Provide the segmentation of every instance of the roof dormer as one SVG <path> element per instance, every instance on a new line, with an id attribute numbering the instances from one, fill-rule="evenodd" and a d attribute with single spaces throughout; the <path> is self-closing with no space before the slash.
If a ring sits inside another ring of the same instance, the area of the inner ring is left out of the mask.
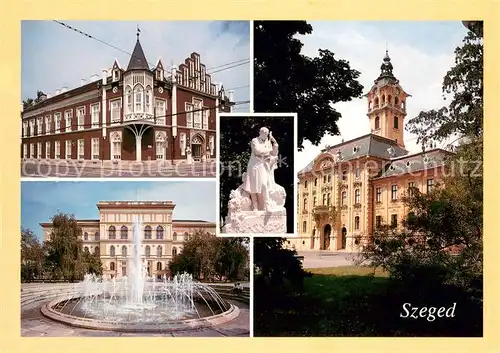
<path id="1" fill-rule="evenodd" d="M 158 61 L 154 71 L 155 71 L 155 79 L 159 81 L 163 81 L 164 79 L 164 68 L 160 58 Z"/>
<path id="2" fill-rule="evenodd" d="M 117 60 L 115 59 L 112 69 L 111 68 L 112 74 L 112 80 L 113 82 L 117 82 L 121 80 L 121 72 L 122 70 Z"/>

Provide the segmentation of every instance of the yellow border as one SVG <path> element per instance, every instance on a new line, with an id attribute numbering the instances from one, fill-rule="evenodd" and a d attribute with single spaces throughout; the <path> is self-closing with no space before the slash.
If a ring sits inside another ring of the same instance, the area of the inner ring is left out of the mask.
<path id="1" fill-rule="evenodd" d="M 498 190 L 499 156 L 498 138 L 500 113 L 498 95 L 500 91 L 499 58 L 499 2 L 494 0 L 478 1 L 465 0 L 447 1 L 414 1 L 304 0 L 218 2 L 198 0 L 195 7 L 187 3 L 192 1 L 150 1 L 92 0 L 20 1 L 2 1 L 0 27 L 1 45 L 0 54 L 0 84 L 1 154 L 1 212 L 0 299 L 0 352 L 24 351 L 29 352 L 81 352 L 102 351 L 125 352 L 156 351 L 209 352 L 234 351 L 243 352 L 284 350 L 288 352 L 313 352 L 404 351 L 444 351 L 459 352 L 482 351 L 493 352 L 499 350 L 498 327 L 498 260 L 499 238 L 497 222 L 500 211 L 498 207 L 499 194 Z M 485 174 L 485 273 L 487 287 L 485 291 L 485 339 L 366 339 L 345 338 L 315 339 L 201 338 L 197 339 L 185 338 L 162 339 L 154 338 L 108 338 L 104 339 L 62 338 L 20 338 L 19 301 L 20 158 L 19 146 L 20 62 L 20 19 L 27 19 L 156 19 L 194 19 L 320 19 L 341 20 L 358 19 L 448 20 L 485 19 L 485 127 Z"/>

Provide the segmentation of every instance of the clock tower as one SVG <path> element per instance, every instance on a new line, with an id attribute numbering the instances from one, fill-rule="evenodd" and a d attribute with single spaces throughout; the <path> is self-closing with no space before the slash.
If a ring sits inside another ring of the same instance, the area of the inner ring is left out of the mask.
<path id="1" fill-rule="evenodd" d="M 403 90 L 393 73 L 393 66 L 387 50 L 381 68 L 381 74 L 374 82 L 374 84 L 370 90 L 365 96 L 368 100 L 368 111 L 367 115 L 370 120 L 371 132 L 376 135 L 384 137 L 393 140 L 404 149 L 404 141 L 403 137 L 404 129 L 404 119 L 406 115 L 406 98 L 411 96 Z"/>

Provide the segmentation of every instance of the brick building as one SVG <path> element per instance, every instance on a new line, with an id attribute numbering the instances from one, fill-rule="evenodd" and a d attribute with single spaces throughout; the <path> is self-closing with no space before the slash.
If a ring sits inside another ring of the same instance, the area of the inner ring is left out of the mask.
<path id="1" fill-rule="evenodd" d="M 122 161 L 159 161 L 177 163 L 184 161 L 190 153 L 194 161 L 215 158 L 216 110 L 229 112 L 233 104 L 231 91 L 226 95 L 222 85 L 215 84 L 198 54 L 193 52 L 179 67 L 165 68 L 160 58 L 152 69 L 148 63 L 137 33 L 137 40 L 127 67 L 122 67 L 116 59 L 111 68 L 102 70 L 102 78 L 95 74 L 88 83 L 82 79 L 81 86 L 70 90 L 65 87 L 56 91 L 54 95 L 43 94 L 36 103 L 24 109 L 21 114 L 22 120 L 21 153 L 23 160 L 70 160 L 118 163 Z"/>

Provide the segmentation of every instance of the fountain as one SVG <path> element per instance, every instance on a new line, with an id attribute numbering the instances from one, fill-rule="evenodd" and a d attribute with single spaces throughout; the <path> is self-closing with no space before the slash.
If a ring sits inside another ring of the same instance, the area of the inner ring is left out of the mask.
<path id="1" fill-rule="evenodd" d="M 133 238 L 134 248 L 132 261 L 133 267 L 130 272 L 130 277 L 125 276 L 121 278 L 100 277 L 93 274 L 86 274 L 83 281 L 75 285 L 72 291 L 65 296 L 54 300 L 42 307 L 42 313 L 49 318 L 68 324 L 80 327 L 130 332 L 145 331 L 159 332 L 190 329 L 217 325 L 231 320 L 237 317 L 239 313 L 238 307 L 226 301 L 210 286 L 193 280 L 192 275 L 186 273 L 178 274 L 172 278 L 167 278 L 165 274 L 160 280 L 148 276 L 146 263 L 141 256 L 142 241 L 141 236 L 141 223 L 136 217 L 133 228 Z"/>

